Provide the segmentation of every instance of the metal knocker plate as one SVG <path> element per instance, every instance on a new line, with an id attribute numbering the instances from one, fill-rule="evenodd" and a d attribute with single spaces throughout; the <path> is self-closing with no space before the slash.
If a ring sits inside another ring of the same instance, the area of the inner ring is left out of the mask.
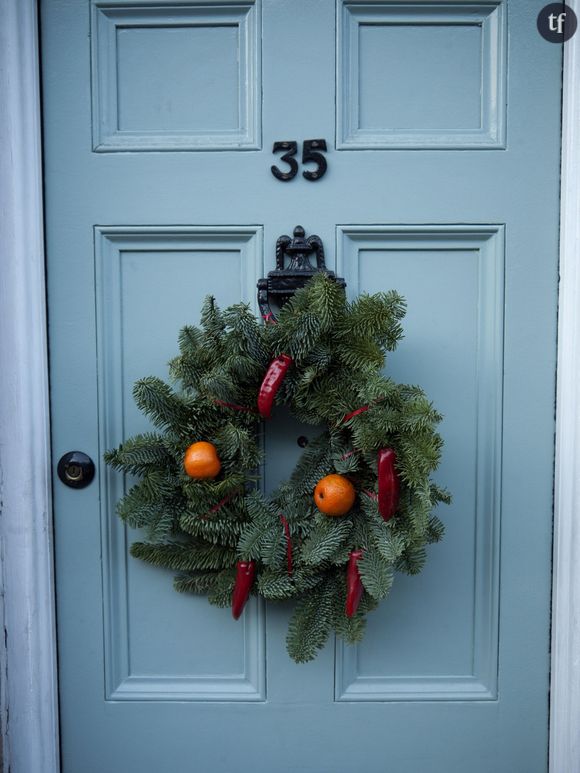
<path id="1" fill-rule="evenodd" d="M 276 244 L 276 268 L 268 273 L 267 277 L 258 280 L 258 302 L 261 315 L 265 321 L 276 321 L 276 317 L 270 305 L 271 298 L 275 301 L 278 308 L 282 307 L 297 290 L 304 286 L 309 279 L 318 272 L 322 272 L 335 281 L 340 287 L 345 288 L 346 284 L 344 279 L 336 276 L 334 272 L 327 269 L 325 262 L 324 248 L 321 238 L 314 234 L 305 239 L 305 229 L 298 224 L 294 229 L 292 238 L 287 235 L 283 235 L 278 238 Z M 316 266 L 312 265 L 310 258 L 313 254 L 316 258 Z M 289 265 L 285 267 L 285 258 L 289 259 Z"/>

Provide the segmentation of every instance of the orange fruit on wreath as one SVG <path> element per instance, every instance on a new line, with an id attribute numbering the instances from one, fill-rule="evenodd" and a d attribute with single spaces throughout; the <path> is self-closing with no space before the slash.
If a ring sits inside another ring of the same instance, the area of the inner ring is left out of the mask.
<path id="1" fill-rule="evenodd" d="M 215 478 L 219 473 L 221 469 L 221 463 L 216 448 L 212 443 L 204 441 L 200 441 L 192 444 L 188 447 L 185 453 L 183 462 L 185 471 L 189 477 L 200 480 Z"/>
<path id="2" fill-rule="evenodd" d="M 330 516 L 340 516 L 346 514 L 352 507 L 355 501 L 356 493 L 354 486 L 346 477 L 339 474 L 330 474 L 321 479 L 317 484 L 314 491 L 314 500 L 317 507 L 324 514 Z"/>

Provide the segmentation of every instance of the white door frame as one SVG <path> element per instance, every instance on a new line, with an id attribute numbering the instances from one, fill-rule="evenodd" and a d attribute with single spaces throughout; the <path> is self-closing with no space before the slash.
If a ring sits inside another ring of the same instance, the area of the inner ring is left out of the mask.
<path id="1" fill-rule="evenodd" d="M 5 634 L 0 639 L 0 703 L 4 771 L 12 773 L 59 773 L 58 718 L 50 476 L 51 470 L 49 432 L 48 381 L 43 233 L 39 52 L 36 0 L 0 0 L 0 254 L 0 493 L 0 551 L 2 592 L 0 599 Z"/>
<path id="2" fill-rule="evenodd" d="M 59 773 L 58 707 L 50 475 L 48 384 L 42 202 L 41 123 L 37 0 L 0 0 L 0 92 L 5 103 L 0 111 L 0 237 L 2 253 L 0 284 L 0 501 L 0 564 L 1 578 L 0 609 L 5 633 L 0 638 L 0 716 L 5 770 L 14 773 Z M 563 157 L 561 213 L 560 286 L 555 492 L 550 773 L 580 773 L 580 559 L 580 527 L 574 515 L 580 512 L 580 239 L 580 32 L 565 44 L 562 141 Z"/>
<path id="3" fill-rule="evenodd" d="M 580 767 L 580 410 L 580 34 L 576 34 L 564 47 L 561 198 L 560 215 L 560 269 L 558 343 L 554 532 L 553 565 L 550 736 L 550 773 L 579 773 Z"/>

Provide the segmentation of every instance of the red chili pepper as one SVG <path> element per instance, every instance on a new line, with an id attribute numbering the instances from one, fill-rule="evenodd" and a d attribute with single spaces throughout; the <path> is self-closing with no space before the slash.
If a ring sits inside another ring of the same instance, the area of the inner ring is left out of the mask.
<path id="1" fill-rule="evenodd" d="M 399 478 L 395 468 L 396 456 L 393 448 L 385 448 L 378 451 L 378 505 L 379 511 L 384 520 L 387 521 L 393 516 L 397 508 L 399 499 L 400 487 Z"/>
<path id="2" fill-rule="evenodd" d="M 270 418 L 275 396 L 284 379 L 293 360 L 288 354 L 281 354 L 270 363 L 259 390 L 258 401 L 258 408 L 260 416 L 266 419 Z"/>
<path id="3" fill-rule="evenodd" d="M 238 561 L 236 567 L 237 569 L 235 582 L 232 597 L 232 616 L 237 620 L 241 614 L 249 597 L 255 576 L 256 564 L 254 560 L 248 561 Z"/>
<path id="4" fill-rule="evenodd" d="M 347 587 L 347 593 L 345 609 L 346 616 L 352 618 L 356 612 L 364 591 L 358 567 L 358 561 L 363 555 L 363 550 L 355 550 L 350 553 L 346 579 Z"/>

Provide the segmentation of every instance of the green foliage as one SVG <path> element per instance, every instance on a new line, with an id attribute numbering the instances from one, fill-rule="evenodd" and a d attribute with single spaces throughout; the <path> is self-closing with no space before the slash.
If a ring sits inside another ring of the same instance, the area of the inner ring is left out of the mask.
<path id="1" fill-rule="evenodd" d="M 206 570 L 215 570 L 233 566 L 235 562 L 235 550 L 224 546 L 203 543 L 191 540 L 187 542 L 148 543 L 136 542 L 131 547 L 131 553 L 134 557 L 139 558 L 155 566 L 164 566 L 173 570 L 185 571 Z"/>
<path id="2" fill-rule="evenodd" d="M 333 556 L 346 542 L 352 530 L 352 520 L 341 518 L 336 522 L 332 519 L 317 512 L 313 519 L 314 523 L 309 535 L 303 542 L 300 557 L 302 562 L 307 565 L 314 566 L 320 565 L 330 560 Z"/>
<path id="3" fill-rule="evenodd" d="M 363 585 L 367 592 L 374 598 L 379 600 L 385 597 L 388 593 L 392 585 L 393 579 L 393 566 L 371 545 L 366 549 L 362 559 L 358 563 L 359 571 Z"/>
<path id="4" fill-rule="evenodd" d="M 135 383 L 133 391 L 133 397 L 140 410 L 150 418 L 154 425 L 160 428 L 175 429 L 178 433 L 182 427 L 187 426 L 189 417 L 187 403 L 172 391 L 169 385 L 165 384 L 161 379 L 154 377 L 146 377 Z"/>
<path id="5" fill-rule="evenodd" d="M 105 453 L 105 461 L 115 469 L 136 474 L 144 474 L 152 469 L 163 470 L 170 467 L 172 462 L 172 457 L 163 437 L 154 433 L 147 433 L 127 439 L 118 449 Z"/>
<path id="6" fill-rule="evenodd" d="M 426 560 L 426 545 L 441 540 L 445 528 L 433 508 L 450 500 L 449 493 L 430 479 L 441 457 L 442 441 L 435 429 L 441 418 L 419 386 L 396 383 L 383 372 L 386 356 L 401 340 L 405 301 L 395 292 L 363 294 L 350 303 L 340 288 L 320 272 L 291 299 L 280 312 L 277 324 L 261 325 L 246 304 L 237 304 L 222 311 L 211 296 L 204 301 L 200 327 L 187 326 L 179 333 L 179 353 L 170 363 L 171 386 L 155 376 L 143 378 L 134 385 L 134 400 L 156 429 L 130 438 L 104 456 L 113 470 L 128 475 L 127 490 L 118 505 L 118 514 L 128 526 L 141 530 L 140 539 L 131 546 L 132 555 L 155 566 L 178 573 L 173 584 L 179 592 L 205 594 L 212 605 L 230 605 L 238 560 L 257 562 L 253 591 L 269 601 L 294 600 L 295 606 L 287 637 L 288 652 L 298 663 L 313 659 L 333 631 L 350 644 L 362 640 L 367 614 L 389 593 L 396 571 L 417 574 Z M 313 426 L 313 436 L 288 479 L 266 497 L 258 488 L 263 457 L 256 398 L 269 361 L 283 352 L 294 359 L 277 394 L 276 405 L 287 405 L 298 420 Z M 347 475 L 358 493 L 353 508 L 343 517 L 326 517 L 313 504 L 313 489 L 321 478 L 332 473 Z M 378 510 L 377 452 L 384 447 L 394 448 L 401 493 L 395 517 L 385 523 Z M 193 480 L 182 469 L 186 447 L 200 439 L 215 444 L 223 468 L 215 480 Z M 351 619 L 345 616 L 347 565 L 351 551 L 364 550 L 358 565 L 364 592 L 358 609 Z"/>
<path id="7" fill-rule="evenodd" d="M 324 580 L 307 594 L 301 597 L 297 603 L 290 621 L 286 640 L 288 652 L 293 659 L 298 663 L 310 661 L 316 656 L 318 650 L 322 648 L 327 640 L 332 626 L 335 606 L 335 598 L 338 591 L 338 584 L 334 576 L 328 575 Z"/>

